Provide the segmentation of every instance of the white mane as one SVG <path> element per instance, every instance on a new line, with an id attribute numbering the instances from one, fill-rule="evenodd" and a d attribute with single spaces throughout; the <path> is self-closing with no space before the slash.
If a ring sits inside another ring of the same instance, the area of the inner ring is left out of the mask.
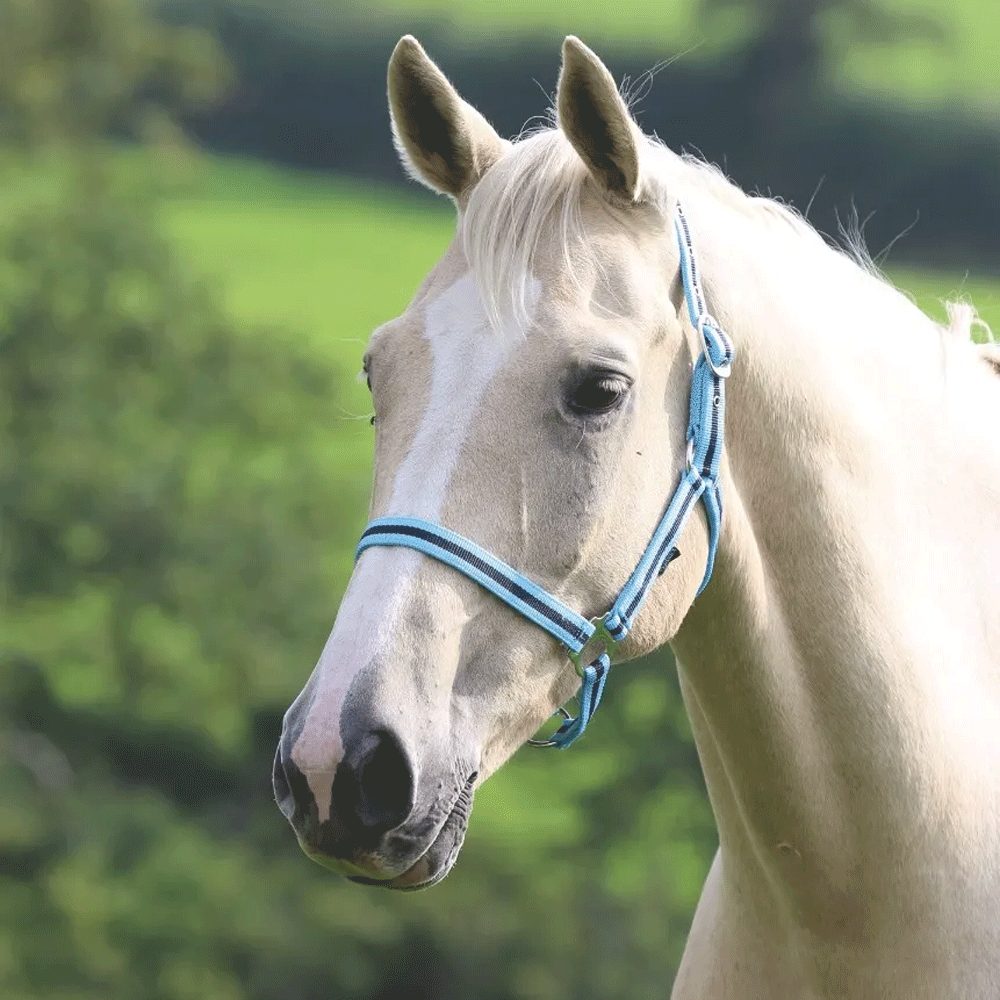
<path id="1" fill-rule="evenodd" d="M 460 221 L 460 236 L 487 313 L 495 328 L 503 329 L 505 317 L 514 318 L 516 328 L 523 329 L 528 314 L 526 296 L 534 256 L 543 234 L 556 231 L 569 275 L 574 274 L 573 255 L 587 255 L 588 242 L 581 212 L 581 190 L 588 171 L 560 128 L 543 127 L 520 139 L 487 173 L 474 190 Z M 674 199 L 690 189 L 699 189 L 766 228 L 782 227 L 809 249 L 849 258 L 861 274 L 881 282 L 889 293 L 900 294 L 877 269 L 858 231 L 844 232 L 846 247 L 832 246 L 797 210 L 773 198 L 746 194 L 714 165 L 689 155 L 677 155 L 657 140 L 645 136 L 650 196 L 668 220 Z M 942 329 L 955 338 L 970 339 L 974 329 L 990 330 L 968 303 L 946 303 L 949 321 Z"/>

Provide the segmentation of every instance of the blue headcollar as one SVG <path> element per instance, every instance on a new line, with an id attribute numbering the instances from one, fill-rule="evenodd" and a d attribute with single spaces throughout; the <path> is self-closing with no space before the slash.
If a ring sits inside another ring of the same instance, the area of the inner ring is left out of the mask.
<path id="1" fill-rule="evenodd" d="M 600 701 L 614 649 L 625 639 L 655 580 L 679 553 L 676 543 L 695 504 L 700 498 L 705 508 L 709 533 L 707 566 L 698 594 L 706 587 L 713 569 L 722 518 L 722 502 L 718 479 L 724 436 L 725 380 L 730 373 L 733 350 L 730 340 L 707 310 L 687 221 L 679 201 L 676 209 L 675 230 L 680 253 L 680 270 L 689 319 L 700 336 L 702 351 L 694 364 L 687 435 L 687 466 L 641 558 L 609 612 L 592 622 L 575 612 L 513 568 L 469 540 L 447 529 L 420 518 L 386 517 L 372 520 L 361 536 L 355 557 L 371 546 L 403 546 L 416 549 L 464 573 L 563 644 L 582 681 L 579 712 L 575 720 L 562 708 L 564 722 L 548 740 L 529 742 L 537 746 L 568 747 L 583 733 Z M 603 647 L 592 661 L 584 663 L 585 649 Z"/>

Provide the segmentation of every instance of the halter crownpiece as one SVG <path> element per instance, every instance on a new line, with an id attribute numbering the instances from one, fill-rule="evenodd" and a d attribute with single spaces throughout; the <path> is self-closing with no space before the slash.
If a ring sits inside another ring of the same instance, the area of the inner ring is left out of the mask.
<path id="1" fill-rule="evenodd" d="M 687 465 L 642 557 L 609 611 L 602 617 L 589 621 L 503 561 L 457 533 L 421 518 L 385 517 L 371 521 L 360 538 L 355 557 L 371 546 L 401 546 L 416 549 L 462 572 L 562 643 L 582 680 L 577 718 L 560 709 L 564 722 L 548 740 L 529 740 L 530 745 L 566 748 L 582 735 L 600 702 L 614 651 L 627 635 L 655 580 L 679 553 L 675 545 L 697 500 L 704 504 L 709 532 L 707 566 L 698 594 L 705 588 L 713 571 L 723 512 L 718 477 L 724 438 L 725 380 L 730 374 L 734 346 L 706 306 L 687 219 L 678 200 L 674 224 L 680 255 L 680 270 L 689 320 L 700 336 L 702 350 L 693 366 L 687 439 Z M 584 664 L 584 652 L 603 646 L 595 658 Z"/>

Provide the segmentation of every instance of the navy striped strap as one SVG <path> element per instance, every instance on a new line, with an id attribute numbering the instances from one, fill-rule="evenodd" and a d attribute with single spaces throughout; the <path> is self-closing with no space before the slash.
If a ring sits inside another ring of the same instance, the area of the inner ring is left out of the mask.
<path id="1" fill-rule="evenodd" d="M 734 354 L 730 340 L 707 309 L 686 215 L 678 201 L 674 226 L 680 255 L 680 270 L 689 320 L 699 335 L 701 352 L 693 367 L 690 399 L 687 466 L 639 562 L 608 613 L 595 623 L 579 615 L 518 571 L 469 540 L 448 529 L 419 518 L 387 517 L 371 521 L 357 546 L 357 556 L 370 546 L 403 546 L 416 549 L 462 572 L 564 644 L 582 680 L 579 696 L 580 709 L 576 719 L 560 708 L 565 721 L 547 740 L 528 741 L 536 746 L 568 747 L 584 732 L 600 701 L 615 648 L 626 637 L 655 580 L 678 554 L 677 542 L 699 499 L 705 508 L 709 539 L 706 569 L 698 593 L 707 585 L 713 571 L 722 519 L 722 503 L 718 480 L 724 441 L 725 386 Z M 585 654 L 592 648 L 598 655 L 588 663 Z"/>
<path id="2" fill-rule="evenodd" d="M 356 555 L 372 546 L 403 546 L 415 549 L 451 566 L 468 576 L 551 635 L 574 654 L 579 654 L 594 633 L 595 625 L 553 597 L 521 573 L 469 540 L 447 529 L 421 519 L 404 517 L 386 517 L 371 521 L 361 536 Z"/>

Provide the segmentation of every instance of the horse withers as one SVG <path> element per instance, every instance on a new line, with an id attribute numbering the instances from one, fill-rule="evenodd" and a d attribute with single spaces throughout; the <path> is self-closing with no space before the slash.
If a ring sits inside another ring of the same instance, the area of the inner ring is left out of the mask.
<path id="1" fill-rule="evenodd" d="M 745 195 L 709 165 L 677 155 L 640 133 L 605 66 L 575 37 L 565 41 L 554 125 L 509 144 L 462 99 L 412 37 L 394 50 L 387 75 L 394 135 L 405 168 L 458 205 L 457 236 L 403 315 L 374 331 L 364 360 L 377 416 L 371 529 L 396 534 L 362 550 L 329 639 L 309 681 L 287 714 L 274 768 L 277 800 L 309 856 L 357 881 L 403 890 L 432 885 L 449 871 L 461 846 L 474 792 L 589 676 L 566 656 L 591 646 L 589 618 L 603 615 L 604 643 L 586 651 L 581 664 L 623 660 L 672 644 L 721 843 L 698 906 L 674 989 L 674 998 L 996 999 L 1000 994 L 1000 605 L 994 593 L 1000 556 L 1000 391 L 994 350 L 971 343 L 972 308 L 955 306 L 949 326 L 935 324 L 861 260 L 829 246 L 802 218 L 775 201 Z M 729 386 L 708 472 L 700 408 L 721 414 L 721 392 L 697 387 L 706 367 Z M 687 476 L 697 493 L 663 551 L 648 555 Z M 646 564 L 640 607 L 619 634 L 609 615 Z M 734 346 L 732 366 L 720 364 L 706 339 L 708 315 Z M 677 234 L 681 204 L 699 273 L 694 287 Z M 706 313 L 691 313 L 692 286 L 705 297 Z"/>

